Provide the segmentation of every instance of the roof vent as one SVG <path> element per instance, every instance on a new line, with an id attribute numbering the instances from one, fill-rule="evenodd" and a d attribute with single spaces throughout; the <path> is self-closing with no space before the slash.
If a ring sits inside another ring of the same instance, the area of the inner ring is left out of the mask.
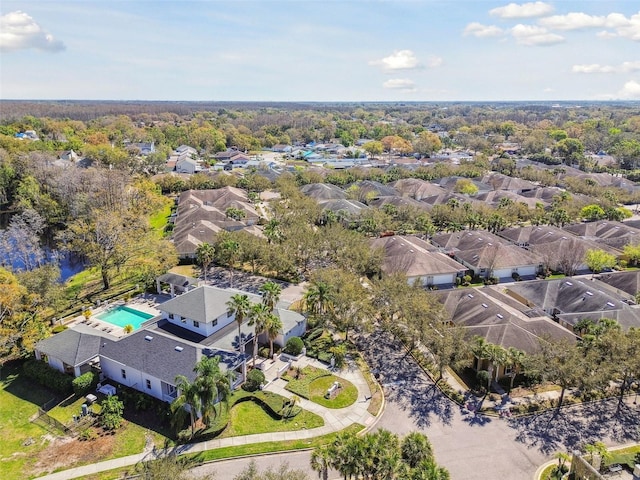
<path id="1" fill-rule="evenodd" d="M 588 292 L 587 290 L 586 295 L 591 296 L 593 296 L 593 293 L 589 291 Z"/>
<path id="2" fill-rule="evenodd" d="M 148 335 L 147 335 L 144 337 L 146 341 L 150 341 L 154 338 L 152 336 Z"/>
<path id="3" fill-rule="evenodd" d="M 568 281 L 566 281 L 565 284 L 569 286 L 573 286 L 573 283 L 572 283 Z"/>
<path id="4" fill-rule="evenodd" d="M 474 298 L 474 295 L 470 293 L 467 295 L 469 298 Z"/>
<path id="5" fill-rule="evenodd" d="M 181 346 L 176 346 L 175 349 L 175 351 L 180 352 L 182 352 L 184 348 Z"/>
<path id="6" fill-rule="evenodd" d="M 615 307 L 615 304 L 611 302 L 607 302 L 607 306 L 614 307 Z"/>
<path id="7" fill-rule="evenodd" d="M 482 307 L 484 308 L 488 308 L 488 305 L 484 303 L 482 303 Z"/>
<path id="8" fill-rule="evenodd" d="M 502 319 L 505 317 L 501 314 L 497 314 L 497 317 L 501 319 Z"/>

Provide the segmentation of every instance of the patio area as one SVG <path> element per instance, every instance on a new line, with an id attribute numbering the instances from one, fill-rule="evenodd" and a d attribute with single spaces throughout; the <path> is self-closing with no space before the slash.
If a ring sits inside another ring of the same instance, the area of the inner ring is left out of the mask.
<path id="1" fill-rule="evenodd" d="M 150 320 L 159 315 L 160 313 L 158 306 L 170 298 L 168 295 L 148 294 L 141 294 L 128 301 L 118 300 L 111 302 L 105 302 L 96 307 L 91 309 L 91 315 L 87 318 L 83 315 L 79 315 L 72 320 L 68 325 L 69 329 L 82 325 L 90 328 L 95 331 L 110 335 L 118 338 L 126 335 L 124 328 L 97 317 L 108 312 L 117 307 L 126 307 L 151 316 Z"/>

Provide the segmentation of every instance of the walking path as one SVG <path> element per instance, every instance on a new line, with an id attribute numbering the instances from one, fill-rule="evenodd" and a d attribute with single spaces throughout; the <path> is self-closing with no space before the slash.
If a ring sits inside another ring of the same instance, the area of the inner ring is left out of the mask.
<path id="1" fill-rule="evenodd" d="M 324 419 L 324 426 L 312 429 L 295 431 L 267 433 L 216 439 L 198 443 L 181 445 L 168 450 L 177 454 L 196 453 L 225 447 L 259 443 L 309 439 L 341 430 L 354 423 L 362 424 L 367 428 L 373 427 L 377 418 L 367 411 L 371 397 L 371 393 L 367 383 L 362 374 L 354 365 L 349 363 L 344 369 L 334 373 L 352 383 L 358 388 L 358 399 L 351 406 L 340 409 L 329 409 L 307 400 L 301 398 L 298 404 L 303 408 L 319 415 Z M 152 448 L 137 454 L 74 468 L 39 477 L 44 480 L 65 480 L 118 468 L 131 466 L 143 461 L 152 460 L 168 451 Z M 285 389 L 286 382 L 280 378 L 270 383 L 265 389 L 282 395 L 290 399 L 294 395 Z M 308 365 L 320 368 L 327 368 L 327 366 L 315 360 L 304 357 L 294 364 L 301 367 Z"/>

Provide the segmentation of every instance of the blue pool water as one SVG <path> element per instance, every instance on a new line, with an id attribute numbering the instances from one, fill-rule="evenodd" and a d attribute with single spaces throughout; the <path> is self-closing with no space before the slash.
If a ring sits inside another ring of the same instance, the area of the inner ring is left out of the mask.
<path id="1" fill-rule="evenodd" d="M 101 320 L 120 327 L 123 327 L 129 324 L 133 326 L 134 330 L 140 328 L 141 324 L 153 317 L 154 315 L 150 314 L 125 306 L 118 306 L 108 311 L 97 315 L 97 318 Z"/>

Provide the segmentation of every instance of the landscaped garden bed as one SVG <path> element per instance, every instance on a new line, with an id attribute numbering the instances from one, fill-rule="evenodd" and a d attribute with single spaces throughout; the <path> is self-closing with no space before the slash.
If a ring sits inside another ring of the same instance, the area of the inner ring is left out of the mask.
<path id="1" fill-rule="evenodd" d="M 302 368 L 291 368 L 282 378 L 288 381 L 286 388 L 289 391 L 299 396 L 329 408 L 344 408 L 356 402 L 358 393 L 356 387 L 350 382 L 334 375 L 328 371 L 310 366 Z M 337 381 L 341 386 L 332 396 L 326 396 L 327 390 Z"/>

